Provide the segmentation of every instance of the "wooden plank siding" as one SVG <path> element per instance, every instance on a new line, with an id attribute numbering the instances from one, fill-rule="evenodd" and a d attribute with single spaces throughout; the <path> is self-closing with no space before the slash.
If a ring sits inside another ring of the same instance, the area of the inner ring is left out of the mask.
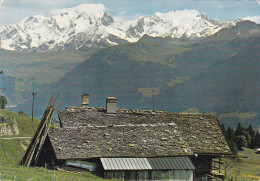
<path id="1" fill-rule="evenodd" d="M 156 170 L 142 171 L 132 170 L 128 170 L 126 171 L 104 171 L 104 178 L 107 179 L 116 179 L 124 181 L 126 180 L 129 181 L 154 181 L 152 180 L 161 181 L 193 181 L 193 171 L 191 170 Z"/>

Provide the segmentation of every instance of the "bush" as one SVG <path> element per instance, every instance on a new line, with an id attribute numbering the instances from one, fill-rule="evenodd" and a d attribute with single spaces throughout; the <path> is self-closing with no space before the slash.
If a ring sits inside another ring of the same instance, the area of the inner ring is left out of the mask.
<path id="1" fill-rule="evenodd" d="M 29 115 L 24 112 L 20 110 L 19 112 L 18 110 L 18 114 L 25 115 Z"/>

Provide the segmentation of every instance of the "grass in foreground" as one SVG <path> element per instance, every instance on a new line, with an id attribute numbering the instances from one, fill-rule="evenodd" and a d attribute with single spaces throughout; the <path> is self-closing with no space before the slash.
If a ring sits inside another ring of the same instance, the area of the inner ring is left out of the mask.
<path id="1" fill-rule="evenodd" d="M 0 169 L 1 171 L 0 180 L 12 180 L 21 181 L 25 180 L 46 181 L 50 180 L 59 181 L 69 181 L 73 180 L 76 181 L 80 181 L 93 180 L 102 181 L 103 179 L 87 173 L 68 173 L 60 171 L 48 170 L 44 168 L 27 167 L 17 166 L 16 165 L 2 166 L 1 164 Z"/>
<path id="2" fill-rule="evenodd" d="M 105 180 L 88 173 L 71 173 L 60 171 L 49 170 L 44 168 L 28 167 L 19 166 L 19 163 L 25 152 L 31 140 L 27 138 L 21 139 L 13 138 L 16 136 L 1 136 L 0 139 L 0 180 L 3 181 L 11 180 L 20 181 L 34 180 L 37 181 L 46 181 L 50 180 L 59 181 L 70 181 L 72 180 L 77 181 L 96 180 L 98 181 Z M 5 110 L 0 110 L 0 114 L 6 117 L 11 117 L 10 123 L 12 124 L 12 121 L 15 120 L 18 125 L 21 135 L 17 135 L 17 137 L 32 137 L 37 127 L 39 120 L 34 120 L 34 123 L 28 115 L 15 113 Z M 3 139 L 7 137 L 9 139 Z"/>

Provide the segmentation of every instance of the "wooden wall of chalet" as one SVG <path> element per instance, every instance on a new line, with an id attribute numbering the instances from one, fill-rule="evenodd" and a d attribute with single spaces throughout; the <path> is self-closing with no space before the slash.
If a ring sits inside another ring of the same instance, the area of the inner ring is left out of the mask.
<path id="1" fill-rule="evenodd" d="M 160 181 L 193 181 L 193 171 L 191 170 L 158 170 L 140 171 L 134 170 L 132 171 L 104 171 L 103 176 L 103 178 L 108 179 L 115 179 L 131 181 L 149 181 L 157 180 L 156 181 L 162 180 Z"/>

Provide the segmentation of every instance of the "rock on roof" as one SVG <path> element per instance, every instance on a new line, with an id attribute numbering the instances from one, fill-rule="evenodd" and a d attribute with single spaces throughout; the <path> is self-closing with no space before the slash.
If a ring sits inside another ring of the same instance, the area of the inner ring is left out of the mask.
<path id="1" fill-rule="evenodd" d="M 66 110 L 57 112 L 63 128 L 54 128 L 50 129 L 49 134 L 50 139 L 58 159 L 77 159 L 105 157 L 149 157 L 172 156 L 182 156 L 193 155 L 194 153 L 205 154 L 231 154 L 230 150 L 218 124 L 217 120 L 213 115 L 207 114 L 181 114 L 158 111 L 128 110 L 121 109 L 115 114 L 107 114 L 103 108 L 81 108 L 71 107 Z"/>

